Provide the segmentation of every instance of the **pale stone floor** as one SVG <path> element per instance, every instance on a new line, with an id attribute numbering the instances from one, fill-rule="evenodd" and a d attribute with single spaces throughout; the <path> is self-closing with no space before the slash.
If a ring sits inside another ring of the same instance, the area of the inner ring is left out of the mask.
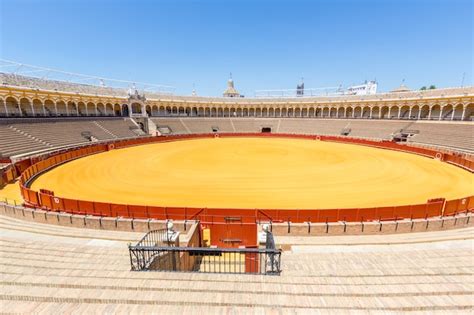
<path id="1" fill-rule="evenodd" d="M 235 314 L 287 314 L 382 313 L 471 314 L 474 306 L 474 257 L 473 250 L 474 228 L 436 232 L 391 235 L 330 237 L 330 241 L 322 237 L 298 238 L 296 247 L 282 254 L 282 276 L 149 272 L 131 272 L 127 244 L 138 240 L 144 233 L 100 231 L 69 228 L 28 222 L 0 216 L 0 271 L 1 279 L 0 312 L 5 313 L 32 313 L 49 314 L 54 313 L 193 314 L 212 314 L 216 313 Z M 277 236 L 276 241 L 289 242 L 290 240 Z"/>

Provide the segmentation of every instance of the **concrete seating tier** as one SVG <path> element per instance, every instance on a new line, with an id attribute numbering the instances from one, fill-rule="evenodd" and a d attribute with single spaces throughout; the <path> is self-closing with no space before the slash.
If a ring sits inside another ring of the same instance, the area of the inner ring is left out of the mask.
<path id="1" fill-rule="evenodd" d="M 157 128 L 159 128 L 168 127 L 170 130 L 172 134 L 186 134 L 191 133 L 183 123 L 181 119 L 179 118 L 152 118 L 151 120 L 156 124 Z"/>
<path id="2" fill-rule="evenodd" d="M 279 132 L 279 128 L 280 119 L 275 119 L 255 118 L 251 119 L 243 118 L 242 119 L 238 118 L 230 119 L 236 131 L 237 132 L 248 132 L 250 133 L 261 132 L 262 127 L 272 128 L 272 132 Z"/>
<path id="3" fill-rule="evenodd" d="M 277 309 L 282 313 L 311 313 L 386 312 L 463 313 L 472 310 L 473 274 L 472 229 L 452 230 L 446 239 L 445 231 L 430 233 L 421 241 L 418 233 L 394 235 L 383 242 L 378 239 L 360 244 L 355 237 L 338 237 L 328 246 L 311 237 L 283 252 L 282 273 L 280 277 L 243 275 L 157 272 L 131 272 L 127 243 L 140 237 L 141 233 L 101 231 L 92 233 L 88 230 L 62 227 L 22 221 L 0 215 L 2 281 L 0 303 L 1 310 L 13 310 L 19 313 L 134 313 L 155 313 L 172 314 L 195 313 L 211 314 L 224 313 L 272 313 Z"/>
<path id="4" fill-rule="evenodd" d="M 97 139 L 104 140 L 114 139 L 114 137 L 100 128 L 92 122 L 86 122 L 77 124 L 68 122 L 57 122 L 53 123 L 38 123 L 14 125 L 12 127 L 17 129 L 42 140 L 54 146 L 60 146 L 90 141 L 80 134 L 83 132 L 90 132 L 91 135 Z"/>
<path id="5" fill-rule="evenodd" d="M 219 124 L 215 124 L 216 119 L 194 118 L 196 119 L 186 120 L 184 122 L 188 129 L 193 133 L 213 133 L 213 128 L 217 128 L 218 132 L 224 133 L 228 133 L 235 132 L 235 128 L 233 128 L 231 120 L 228 118 L 222 118 L 219 120 Z"/>
<path id="6" fill-rule="evenodd" d="M 431 121 L 419 121 L 415 122 L 403 120 L 387 121 L 364 119 L 320 119 L 298 118 L 174 118 L 151 118 L 159 126 L 169 126 L 173 134 L 204 133 L 212 132 L 212 127 L 217 127 L 220 132 L 261 132 L 262 127 L 270 127 L 273 133 L 287 133 L 333 135 L 341 135 L 343 130 L 347 131 L 349 137 L 391 140 L 392 136 L 402 130 L 416 130 L 420 132 L 408 140 L 415 143 L 438 145 L 470 151 L 474 151 L 474 123 L 466 122 L 451 123 Z"/>
<path id="7" fill-rule="evenodd" d="M 46 143 L 38 141 L 39 140 L 18 131 L 18 130 L 11 128 L 11 126 L 0 125 L 0 156 L 8 156 L 45 149 L 49 147 Z"/>
<path id="8" fill-rule="evenodd" d="M 144 135 L 145 133 L 135 124 L 129 119 L 121 119 L 117 120 L 102 120 L 94 121 L 97 125 L 105 129 L 111 133 L 117 138 L 126 138 L 135 137 L 138 135 Z"/>
<path id="9" fill-rule="evenodd" d="M 410 126 L 410 129 L 419 131 L 419 134 L 414 135 L 413 137 L 409 139 L 410 142 L 443 146 L 474 151 L 474 124 L 472 123 L 455 124 L 449 123 L 430 123 L 421 121 L 415 123 Z"/>
<path id="10" fill-rule="evenodd" d="M 474 152 L 474 123 L 465 122 L 453 123 L 425 121 L 410 122 L 406 121 L 390 121 L 351 119 L 270 118 L 168 118 L 151 118 L 158 128 L 169 127 L 172 134 L 211 133 L 215 130 L 222 133 L 239 132 L 261 132 L 263 127 L 270 128 L 272 133 L 287 133 L 333 135 L 341 135 L 343 130 L 351 137 L 377 139 L 389 139 L 401 130 L 414 130 L 418 132 L 408 140 L 413 143 L 442 146 Z M 108 140 L 138 136 L 144 133 L 128 118 L 81 119 L 77 118 L 33 119 L 0 119 L 0 125 L 1 135 L 0 154 L 7 156 L 67 145 L 86 143 L 90 141 L 81 134 L 86 132 L 98 140 Z"/>
<path id="11" fill-rule="evenodd" d="M 333 135 L 340 135 L 342 130 L 350 123 L 349 120 L 318 119 L 285 119 L 280 119 L 280 125 L 279 132 L 284 133 L 297 133 L 310 134 Z"/>
<path id="12" fill-rule="evenodd" d="M 351 120 L 346 127 L 351 129 L 349 136 L 360 138 L 372 138 L 390 140 L 392 135 L 393 134 L 398 132 L 405 127 L 410 125 L 410 123 L 405 121 L 381 121 L 373 120 L 369 121 L 361 120 Z"/>
<path id="13" fill-rule="evenodd" d="M 87 119 L 62 119 L 56 118 L 50 119 L 10 119 L 0 120 L 0 156 L 10 156 L 47 149 L 78 144 L 82 144 L 91 142 L 88 136 L 93 136 L 92 140 L 102 141 L 115 139 L 136 137 L 144 134 L 129 118 Z"/>

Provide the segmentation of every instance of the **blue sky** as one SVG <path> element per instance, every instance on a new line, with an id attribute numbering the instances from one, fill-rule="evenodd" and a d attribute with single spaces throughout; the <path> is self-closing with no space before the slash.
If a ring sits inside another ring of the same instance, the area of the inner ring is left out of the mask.
<path id="1" fill-rule="evenodd" d="M 354 84 L 376 78 L 379 83 L 379 90 L 386 91 L 398 86 L 404 78 L 407 86 L 418 89 L 424 85 L 434 84 L 439 87 L 460 86 L 465 72 L 465 85 L 472 85 L 473 59 L 473 6 L 471 0 L 360 0 L 307 1 L 233 0 L 170 1 L 79 0 L 0 0 L 0 54 L 1 58 L 39 66 L 113 78 L 170 85 L 175 86 L 178 94 L 190 94 L 194 83 L 199 95 L 221 95 L 231 71 L 239 92 L 252 97 L 255 90 L 295 88 L 301 77 L 305 78 L 305 88 L 312 88 Z"/>

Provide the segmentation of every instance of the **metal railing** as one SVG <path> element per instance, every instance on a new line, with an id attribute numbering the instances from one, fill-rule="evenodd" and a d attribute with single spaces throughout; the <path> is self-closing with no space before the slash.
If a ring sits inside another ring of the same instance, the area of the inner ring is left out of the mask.
<path id="1" fill-rule="evenodd" d="M 162 229 L 154 230 L 148 232 L 135 246 L 142 247 L 165 246 L 173 246 L 175 247 L 179 245 L 178 241 L 174 239 L 174 232 L 165 228 Z"/>
<path id="2" fill-rule="evenodd" d="M 130 258 L 132 271 L 153 271 L 191 272 L 214 273 L 251 274 L 274 275 L 279 275 L 281 272 L 281 249 L 276 249 L 273 235 L 269 232 L 267 232 L 266 244 L 265 248 L 225 248 L 191 247 L 167 246 L 159 246 L 155 245 L 163 242 L 163 233 L 160 231 L 151 231 L 156 233 L 149 233 L 134 246 L 129 245 Z"/>
<path id="3" fill-rule="evenodd" d="M 174 232 L 165 228 L 163 229 L 153 230 L 149 232 L 134 246 L 129 245 L 129 251 L 131 266 L 131 270 L 148 270 L 155 259 L 156 256 L 160 254 L 160 251 L 146 250 L 139 250 L 143 248 L 145 249 L 156 248 L 171 248 L 179 246 L 179 240 L 174 238 Z"/>

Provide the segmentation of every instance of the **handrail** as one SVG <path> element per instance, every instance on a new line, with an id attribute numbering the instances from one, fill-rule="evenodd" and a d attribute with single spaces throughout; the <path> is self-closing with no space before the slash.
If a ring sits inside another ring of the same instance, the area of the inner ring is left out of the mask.
<path id="1" fill-rule="evenodd" d="M 242 248 L 218 248 L 210 247 L 176 246 L 168 243 L 168 246 L 156 245 L 140 245 L 148 236 L 153 235 L 155 231 L 150 231 L 135 245 L 128 244 L 129 251 L 131 271 L 149 271 L 153 270 L 160 271 L 189 272 L 228 273 L 248 273 L 270 275 L 280 275 L 281 258 L 282 250 L 276 249 L 272 233 L 267 231 L 266 245 L 265 248 L 250 247 Z M 218 256 L 224 259 L 209 259 L 209 257 L 216 257 Z M 168 231 L 164 229 L 159 232 Z"/>
<path id="2" fill-rule="evenodd" d="M 277 253 L 281 252 L 281 249 L 271 248 L 224 248 L 218 247 L 220 248 L 208 247 L 179 247 L 171 246 L 173 247 L 163 246 L 139 246 L 129 245 L 129 248 L 137 249 L 147 251 L 159 250 L 166 251 L 192 251 L 198 253 L 211 253 L 215 252 L 234 253 L 248 253 L 246 252 L 255 253 Z"/>

